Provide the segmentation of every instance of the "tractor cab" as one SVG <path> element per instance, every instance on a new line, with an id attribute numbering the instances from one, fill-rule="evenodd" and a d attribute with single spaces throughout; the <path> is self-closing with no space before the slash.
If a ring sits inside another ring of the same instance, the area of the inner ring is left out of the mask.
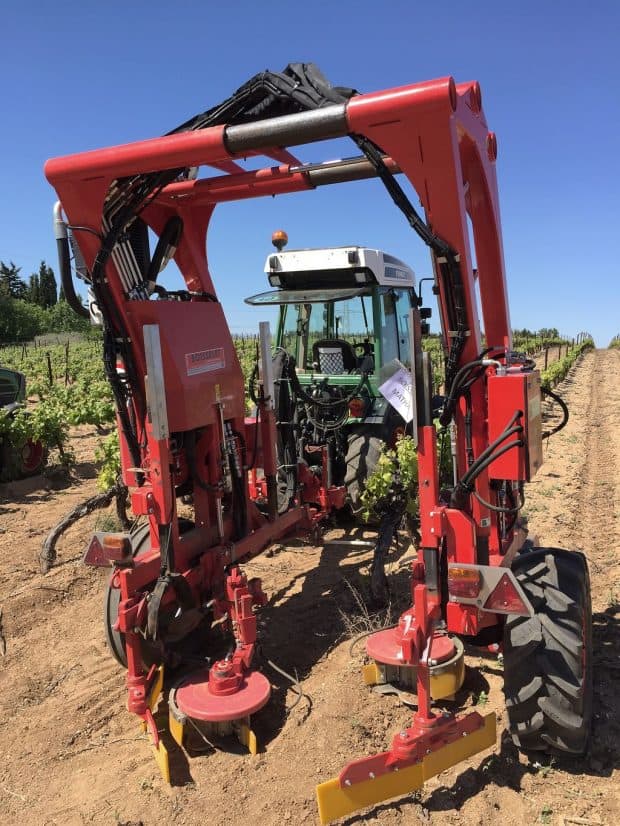
<path id="1" fill-rule="evenodd" d="M 410 308 L 416 305 L 415 280 L 413 271 L 401 261 L 379 250 L 354 246 L 281 251 L 268 256 L 265 268 L 270 284 L 277 289 L 246 298 L 247 303 L 256 306 L 278 305 L 280 307 L 275 345 L 294 357 L 301 384 L 309 382 L 311 378 L 329 378 L 331 383 L 344 386 L 357 383 L 360 373 L 367 373 L 373 390 L 377 389 L 382 367 L 395 359 L 410 367 L 410 351 L 408 321 Z"/>

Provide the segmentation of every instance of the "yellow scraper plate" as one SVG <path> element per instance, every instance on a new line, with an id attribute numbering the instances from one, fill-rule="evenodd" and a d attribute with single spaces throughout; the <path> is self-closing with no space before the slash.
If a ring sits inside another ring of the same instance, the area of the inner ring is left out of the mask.
<path id="1" fill-rule="evenodd" d="M 353 813 L 361 809 L 414 791 L 421 788 L 426 780 L 457 764 L 461 761 L 495 744 L 496 740 L 496 716 L 492 713 L 484 716 L 484 725 L 469 735 L 445 746 L 425 757 L 421 762 L 384 775 L 347 786 L 341 787 L 339 779 L 335 778 L 317 786 L 317 799 L 321 824 L 327 824 L 336 819 Z"/>
<path id="2" fill-rule="evenodd" d="M 157 747 L 153 746 L 151 747 L 157 764 L 160 770 L 162 777 L 166 783 L 171 784 L 169 762 L 168 752 L 161 739 Z"/>
<path id="3" fill-rule="evenodd" d="M 160 665 L 157 669 L 155 677 L 147 697 L 147 704 L 150 710 L 154 711 L 160 696 L 162 690 L 164 677 L 164 666 Z"/>
<path id="4" fill-rule="evenodd" d="M 258 753 L 258 742 L 255 733 L 247 724 L 243 723 L 238 726 L 236 731 L 239 742 L 249 750 L 250 754 L 255 755 Z"/>

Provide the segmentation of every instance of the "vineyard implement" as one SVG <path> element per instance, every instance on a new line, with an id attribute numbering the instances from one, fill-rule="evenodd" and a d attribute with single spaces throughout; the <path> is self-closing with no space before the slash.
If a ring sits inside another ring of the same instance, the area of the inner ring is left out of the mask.
<path id="1" fill-rule="evenodd" d="M 419 299 L 409 308 L 411 432 L 417 440 L 420 542 L 411 573 L 411 603 L 396 628 L 369 638 L 366 683 L 396 681 L 415 688 L 418 704 L 411 725 L 402 728 L 385 752 L 349 763 L 336 778 L 318 786 L 319 815 L 323 824 L 365 806 L 418 789 L 426 779 L 495 743 L 495 716 L 471 712 L 462 716 L 433 710 L 431 699 L 454 695 L 463 680 L 463 644 L 504 646 L 505 693 L 512 738 L 525 749 L 581 753 L 586 747 L 591 716 L 591 618 L 587 567 L 582 554 L 530 545 L 519 517 L 525 485 L 542 464 L 541 382 L 532 362 L 512 350 L 495 169 L 498 142 L 485 121 L 479 84 L 446 78 L 368 94 L 331 86 L 313 65 L 292 64 L 283 73 L 260 73 L 228 99 L 163 137 L 47 161 L 45 173 L 61 199 L 54 212 L 65 296 L 82 313 L 68 267 L 72 245 L 78 272 L 88 283 L 91 315 L 103 321 L 104 365 L 116 400 L 123 477 L 139 527 L 131 533 L 95 535 L 85 556 L 89 564 L 113 566 L 106 597 L 106 630 L 112 652 L 127 668 L 128 707 L 148 729 L 162 773 L 169 778 L 167 755 L 153 715 L 167 672 L 185 666 L 169 692 L 170 733 L 184 744 L 191 728 L 209 740 L 220 733 L 235 733 L 251 752 L 257 748 L 249 717 L 269 701 L 269 683 L 256 667 L 257 612 L 266 599 L 259 580 L 247 578 L 239 566 L 274 542 L 312 528 L 341 495 L 327 472 L 329 443 L 318 441 L 313 466 L 297 453 L 293 488 L 283 504 L 277 443 L 296 422 L 277 420 L 269 333 L 263 326 L 256 416 L 246 420 L 242 372 L 207 263 L 206 234 L 216 205 L 229 201 L 291 193 L 376 177 L 430 251 L 445 346 L 445 397 L 436 403 L 431 363 L 420 346 L 423 318 Z M 304 163 L 289 151 L 292 146 L 350 137 L 362 154 L 336 162 Z M 452 435 L 453 469 L 448 481 L 439 475 L 437 426 Z M 186 281 L 183 289 L 165 289 L 157 277 L 172 258 Z M 418 213 L 398 180 L 411 184 L 423 205 L 424 218 Z M 229 646 L 222 654 L 202 630 L 221 631 Z M 189 639 L 205 640 L 198 657 L 184 648 Z M 266 165 L 248 169 L 242 161 L 266 157 Z"/>

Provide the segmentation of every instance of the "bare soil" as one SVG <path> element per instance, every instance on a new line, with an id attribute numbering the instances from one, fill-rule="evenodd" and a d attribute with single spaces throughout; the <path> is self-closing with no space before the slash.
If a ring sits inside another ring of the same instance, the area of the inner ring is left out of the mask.
<path id="1" fill-rule="evenodd" d="M 80 556 L 101 514 L 83 519 L 61 539 L 57 564 L 46 577 L 38 573 L 38 552 L 48 530 L 75 504 L 95 492 L 93 454 L 97 436 L 87 428 L 79 428 L 73 439 L 79 462 L 74 480 L 36 479 L 0 486 L 0 606 L 2 610 L 0 677 L 0 824 L 77 824 L 244 824 L 250 819 L 262 825 L 317 823 L 314 785 L 337 774 L 347 761 L 388 747 L 392 734 L 408 722 L 411 713 L 393 697 L 379 697 L 361 684 L 364 643 L 351 648 L 351 626 L 365 624 L 350 584 L 364 594 L 370 557 L 367 547 L 334 544 L 334 540 L 371 538 L 369 532 L 333 529 L 320 548 L 298 543 L 276 549 L 247 566 L 249 574 L 261 576 L 271 601 L 262 614 L 262 667 L 274 686 L 273 701 L 253 719 L 264 752 L 257 757 L 222 751 L 191 758 L 177 750 L 172 753 L 173 786 L 164 784 L 134 718 L 125 711 L 124 673 L 107 652 L 101 619 L 104 573 L 82 566 Z M 430 781 L 424 790 L 344 820 L 342 824 L 487 824 L 617 824 L 620 820 L 620 631 L 620 350 L 588 352 L 559 389 L 571 408 L 570 424 L 549 442 L 542 470 L 526 494 L 531 533 L 538 535 L 540 545 L 581 549 L 588 555 L 592 580 L 595 652 L 595 717 L 591 749 L 584 758 L 531 761 L 517 752 L 505 730 L 501 664 L 493 657 L 468 656 L 468 678 L 451 709 L 475 706 L 498 714 L 498 745 Z M 395 590 L 403 589 L 413 550 L 402 543 L 392 556 L 391 575 Z M 296 675 L 312 703 L 302 700 L 291 711 L 296 691 L 266 660 Z"/>

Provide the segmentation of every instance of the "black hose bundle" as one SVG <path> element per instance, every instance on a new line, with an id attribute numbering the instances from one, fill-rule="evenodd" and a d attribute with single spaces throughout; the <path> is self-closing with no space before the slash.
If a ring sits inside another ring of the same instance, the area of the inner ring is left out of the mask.
<path id="1" fill-rule="evenodd" d="M 506 439 L 513 435 L 523 433 L 523 427 L 519 424 L 515 424 L 523 415 L 523 411 L 516 411 L 502 433 L 491 443 L 485 449 L 475 460 L 457 483 L 451 495 L 450 506 L 454 508 L 463 509 L 466 505 L 470 495 L 474 490 L 475 479 L 495 460 L 510 450 L 516 447 L 522 447 L 524 443 L 523 439 L 519 438 L 505 444 Z"/>

